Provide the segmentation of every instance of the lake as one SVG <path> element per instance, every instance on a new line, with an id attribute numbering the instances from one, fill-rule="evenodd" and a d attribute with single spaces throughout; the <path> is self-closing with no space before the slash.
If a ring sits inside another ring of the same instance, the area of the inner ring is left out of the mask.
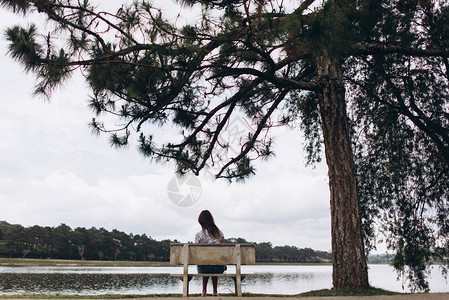
<path id="1" fill-rule="evenodd" d="M 55 267 L 46 266 L 30 267 L 2 267 L 0 269 L 0 292 L 5 295 L 22 294 L 69 294 L 88 295 L 117 294 L 157 294 L 182 293 L 182 283 L 179 279 L 168 276 L 171 273 L 182 273 L 182 267 Z M 256 265 L 254 266 L 242 266 L 242 272 L 254 273 L 254 275 L 245 279 L 242 284 L 243 292 L 270 294 L 296 294 L 312 290 L 331 288 L 331 276 L 332 268 L 328 265 Z M 402 280 L 397 280 L 396 272 L 389 265 L 370 265 L 369 277 L 371 286 L 399 292 L 410 292 L 405 283 L 403 291 L 402 286 Z M 431 292 L 449 292 L 449 284 L 441 275 L 438 266 L 434 266 L 429 277 Z M 219 278 L 219 293 L 230 293 L 235 290 L 232 279 Z M 194 278 L 190 283 L 190 293 L 201 293 L 201 279 Z M 233 272 L 233 266 L 228 266 L 228 273 Z M 192 271 L 196 271 L 196 266 L 190 266 Z M 211 286 L 207 289 L 211 291 Z"/>

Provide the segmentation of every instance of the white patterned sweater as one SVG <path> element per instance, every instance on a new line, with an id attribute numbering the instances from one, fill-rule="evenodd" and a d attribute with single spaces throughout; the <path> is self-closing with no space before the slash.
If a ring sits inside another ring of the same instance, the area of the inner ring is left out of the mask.
<path id="1" fill-rule="evenodd" d="M 208 231 L 205 229 L 195 234 L 195 243 L 210 244 L 219 244 L 223 242 L 224 240 L 224 236 L 222 232 L 220 230 L 219 234 L 220 234 L 219 238 L 215 238 L 209 235 Z"/>

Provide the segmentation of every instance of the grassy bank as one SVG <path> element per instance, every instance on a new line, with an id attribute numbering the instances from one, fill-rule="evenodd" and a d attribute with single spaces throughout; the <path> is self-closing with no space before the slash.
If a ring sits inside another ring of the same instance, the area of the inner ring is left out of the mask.
<path id="1" fill-rule="evenodd" d="M 84 260 L 49 259 L 42 259 L 20 258 L 0 258 L 0 266 L 125 266 L 168 266 L 171 264 L 169 262 L 141 261 L 126 261 Z M 262 262 L 256 264 L 263 265 L 330 265 L 330 263 L 295 263 L 273 262 Z"/>
<path id="2" fill-rule="evenodd" d="M 326 289 L 307 292 L 300 294 L 300 296 L 305 297 L 318 297 L 341 296 L 365 296 L 388 295 L 398 295 L 403 293 L 394 292 L 378 288 L 371 287 L 367 289 L 361 290 L 348 290 L 342 289 L 338 290 L 332 289 Z"/>
<path id="3" fill-rule="evenodd" d="M 365 296 L 388 295 L 397 295 L 402 294 L 376 288 L 370 288 L 366 290 L 338 290 L 326 289 L 308 292 L 296 295 L 282 295 L 264 294 L 244 293 L 242 297 L 256 297 L 261 298 L 272 297 L 281 298 L 314 297 L 348 296 Z M 24 295 L 4 296 L 0 296 L 0 299 L 6 299 L 10 298 L 21 299 L 118 299 L 141 298 L 177 297 L 181 298 L 182 294 L 160 294 L 138 295 L 96 295 L 92 296 L 86 295 L 58 295 Z M 221 297 L 236 296 L 233 294 L 220 294 Z M 199 297 L 201 294 L 191 294 L 190 297 Z"/>
<path id="4" fill-rule="evenodd" d="M 169 262 L 162 262 L 128 261 L 111 261 L 89 260 L 73 260 L 51 259 L 38 259 L 16 258 L 0 258 L 0 266 L 169 266 Z"/>

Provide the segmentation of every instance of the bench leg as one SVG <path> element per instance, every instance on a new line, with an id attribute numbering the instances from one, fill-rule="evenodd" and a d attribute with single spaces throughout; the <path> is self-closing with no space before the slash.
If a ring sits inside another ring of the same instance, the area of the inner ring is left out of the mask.
<path id="1" fill-rule="evenodd" d="M 236 293 L 238 297 L 241 297 L 242 295 L 241 282 L 241 278 L 240 274 L 238 274 L 236 280 Z"/>
<path id="2" fill-rule="evenodd" d="M 189 258 L 189 246 L 188 244 L 184 244 L 182 251 L 183 269 L 183 297 L 188 297 L 189 291 L 189 278 L 188 274 Z"/>
<path id="3" fill-rule="evenodd" d="M 189 293 L 189 281 L 190 281 L 188 277 L 189 276 L 184 276 L 183 279 L 183 297 L 188 297 Z"/>
<path id="4" fill-rule="evenodd" d="M 242 296 L 241 281 L 246 277 L 241 276 L 239 279 L 241 280 L 238 280 L 237 275 L 236 277 L 232 277 L 233 280 L 235 284 L 235 294 L 236 296 L 240 297 Z"/>
<path id="5" fill-rule="evenodd" d="M 242 295 L 241 284 L 241 246 L 242 245 L 239 244 L 235 245 L 236 261 L 236 293 L 238 297 L 241 297 Z"/>

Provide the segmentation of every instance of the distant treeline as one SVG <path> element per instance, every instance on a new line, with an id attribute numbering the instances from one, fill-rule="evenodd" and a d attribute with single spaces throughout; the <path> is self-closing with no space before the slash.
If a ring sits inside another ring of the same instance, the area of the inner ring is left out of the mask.
<path id="1" fill-rule="evenodd" d="M 109 231 L 103 228 L 98 229 L 94 227 L 88 229 L 80 227 L 73 229 L 63 223 L 57 227 L 42 227 L 37 225 L 30 227 L 0 221 L 0 257 L 25 258 L 77 259 L 86 260 L 121 260 L 144 261 L 169 261 L 169 246 L 171 242 L 180 242 L 176 240 L 166 240 L 158 241 L 145 234 L 137 235 L 129 234 L 116 230 Z M 256 261 L 261 262 L 325 262 L 330 261 L 330 252 L 318 251 L 308 248 L 301 249 L 293 246 L 278 246 L 274 247 L 268 242 L 254 243 L 256 250 Z M 231 243 L 249 243 L 243 238 L 232 238 L 225 241 Z"/>

